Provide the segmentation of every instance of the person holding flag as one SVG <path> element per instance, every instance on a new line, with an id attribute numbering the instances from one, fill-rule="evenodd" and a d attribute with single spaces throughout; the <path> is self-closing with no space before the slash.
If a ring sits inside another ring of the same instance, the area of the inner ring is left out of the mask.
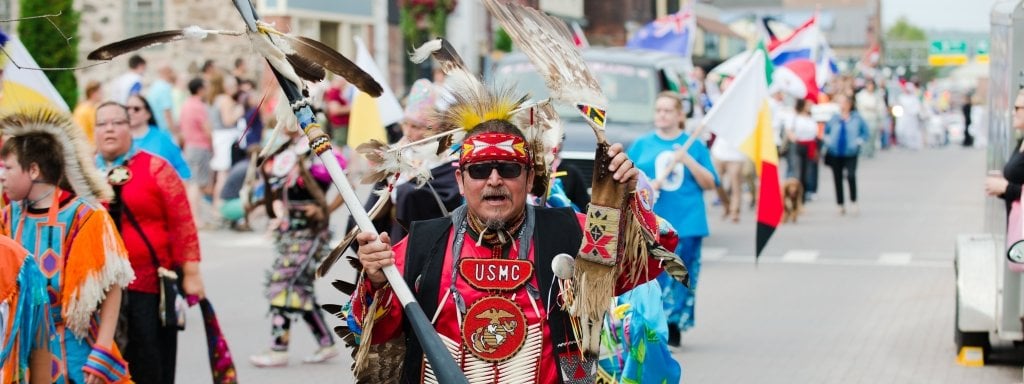
<path id="1" fill-rule="evenodd" d="M 680 346 L 682 332 L 694 326 L 695 292 L 700 270 L 700 252 L 702 239 L 709 234 L 703 192 L 714 188 L 720 182 L 711 161 L 710 152 L 704 144 L 696 140 L 689 148 L 680 165 L 674 160 L 676 150 L 691 138 L 684 130 L 684 113 L 680 97 L 675 93 L 666 91 L 659 94 L 655 102 L 654 131 L 636 140 L 627 152 L 628 157 L 634 160 L 637 168 L 650 178 L 665 181 L 652 186 L 660 192 L 654 207 L 654 212 L 668 221 L 678 231 L 679 241 L 674 252 L 681 257 L 690 275 L 690 288 L 686 287 L 663 272 L 657 279 L 662 288 L 664 309 L 667 314 L 669 345 Z"/>

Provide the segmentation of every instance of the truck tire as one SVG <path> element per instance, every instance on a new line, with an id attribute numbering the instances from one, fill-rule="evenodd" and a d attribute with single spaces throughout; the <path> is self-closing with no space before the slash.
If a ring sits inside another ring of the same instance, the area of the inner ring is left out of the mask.
<path id="1" fill-rule="evenodd" d="M 956 293 L 956 300 L 954 326 L 954 340 L 956 347 L 954 352 L 958 354 L 963 347 L 980 347 L 983 351 L 983 359 L 987 361 L 991 348 L 991 344 L 988 332 L 965 332 L 960 330 L 959 325 L 959 292 Z"/>

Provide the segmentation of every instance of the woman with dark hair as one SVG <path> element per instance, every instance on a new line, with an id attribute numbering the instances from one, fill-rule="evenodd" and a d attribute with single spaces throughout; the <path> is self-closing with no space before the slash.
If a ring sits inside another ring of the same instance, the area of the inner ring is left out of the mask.
<path id="1" fill-rule="evenodd" d="M 168 320 L 161 308 L 162 299 L 173 291 L 163 288 L 164 280 L 173 274 L 175 280 L 179 279 L 185 295 L 204 297 L 204 290 L 199 268 L 200 251 L 197 233 L 183 182 L 165 160 L 146 151 L 140 151 L 134 144 L 133 132 L 136 119 L 144 116 L 135 110 L 128 112 L 118 103 L 104 103 L 97 110 L 97 122 L 122 121 L 127 115 L 131 124 L 98 124 L 95 133 L 97 153 L 95 159 L 97 167 L 103 172 L 115 195 L 109 203 L 109 212 L 120 234 L 136 277 L 125 289 L 118 335 L 134 382 L 174 384 L 179 324 L 173 320 Z M 129 104 L 139 103 L 140 98 L 133 96 L 128 99 Z"/>
<path id="2" fill-rule="evenodd" d="M 987 195 L 1004 199 L 1007 213 L 1008 215 L 1013 202 L 1021 199 L 1022 184 L 1024 184 L 1024 143 L 1018 141 L 1017 150 L 1013 152 L 1004 167 L 1001 174 L 997 171 L 987 177 L 985 187 Z M 1024 88 L 1018 91 L 1013 105 L 1012 128 L 1018 131 L 1024 131 Z"/>
<path id="3" fill-rule="evenodd" d="M 134 145 L 137 149 L 144 150 L 165 160 L 172 166 L 182 180 L 187 180 L 191 177 L 191 173 L 179 147 L 174 142 L 168 133 L 159 129 L 155 117 L 148 101 L 142 96 L 136 94 L 129 97 L 125 107 L 128 112 L 130 127 Z"/>
<path id="4" fill-rule="evenodd" d="M 818 160 L 818 148 L 817 137 L 818 127 L 811 115 L 811 104 L 805 99 L 798 99 L 795 106 L 796 114 L 787 126 L 786 131 L 787 138 L 795 145 L 795 149 L 789 158 L 796 160 L 791 162 L 794 176 L 798 178 L 805 193 L 801 198 L 806 203 L 810 187 L 809 182 L 812 170 Z"/>
<path id="5" fill-rule="evenodd" d="M 841 215 L 846 215 L 843 185 L 844 172 L 849 185 L 851 209 L 856 214 L 858 210 L 857 205 L 856 171 L 857 161 L 862 144 L 869 139 L 869 133 L 867 125 L 859 113 L 854 110 L 852 97 L 845 93 L 838 93 L 835 98 L 840 107 L 840 112 L 832 117 L 825 125 L 825 141 L 827 148 L 825 163 L 832 169 L 838 208 Z"/>

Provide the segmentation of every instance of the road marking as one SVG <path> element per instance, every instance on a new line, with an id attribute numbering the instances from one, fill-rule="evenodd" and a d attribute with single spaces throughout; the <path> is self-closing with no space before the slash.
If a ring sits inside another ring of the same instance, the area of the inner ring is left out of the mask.
<path id="1" fill-rule="evenodd" d="M 889 252 L 887 253 L 882 253 L 879 257 L 877 261 L 879 264 L 886 265 L 906 265 L 911 263 L 912 259 L 912 254 L 908 252 Z"/>
<path id="2" fill-rule="evenodd" d="M 820 253 L 816 250 L 790 250 L 783 255 L 781 259 L 782 262 L 793 263 L 814 263 L 817 259 Z"/>

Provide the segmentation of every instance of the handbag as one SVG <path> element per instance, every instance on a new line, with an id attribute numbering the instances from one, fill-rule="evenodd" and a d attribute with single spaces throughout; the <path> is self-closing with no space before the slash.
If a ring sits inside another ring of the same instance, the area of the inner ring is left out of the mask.
<path id="1" fill-rule="evenodd" d="M 1020 200 L 1016 200 L 1011 203 L 1011 208 L 1008 217 L 1006 239 L 1006 248 L 1008 252 L 1012 249 L 1015 244 L 1024 240 L 1024 217 Z M 1014 262 L 1007 260 L 1007 266 L 1011 271 L 1019 273 L 1024 272 L 1024 264 Z"/>

